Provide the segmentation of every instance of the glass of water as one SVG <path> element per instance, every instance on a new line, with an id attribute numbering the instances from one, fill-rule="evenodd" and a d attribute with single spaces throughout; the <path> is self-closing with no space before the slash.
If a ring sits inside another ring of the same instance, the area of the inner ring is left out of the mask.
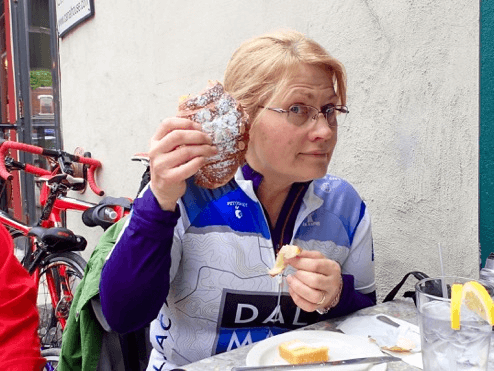
<path id="1" fill-rule="evenodd" d="M 462 305 L 461 312 L 460 330 L 451 329 L 450 308 L 451 288 L 452 284 L 457 283 L 463 284 L 474 279 L 454 277 L 442 277 L 440 278 L 427 278 L 420 281 L 416 284 L 417 304 L 421 337 L 423 366 L 423 371 L 454 371 L 458 370 L 487 371 L 487 366 L 492 328 L 488 323 L 475 313 L 469 310 L 466 306 Z M 492 296 L 494 288 L 487 283 L 481 282 Z"/>

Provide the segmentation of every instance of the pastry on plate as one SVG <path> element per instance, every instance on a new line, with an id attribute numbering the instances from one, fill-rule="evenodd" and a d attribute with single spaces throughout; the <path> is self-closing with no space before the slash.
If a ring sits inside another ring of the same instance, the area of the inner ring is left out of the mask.
<path id="1" fill-rule="evenodd" d="M 278 347 L 279 353 L 282 358 L 291 364 L 301 364 L 308 363 L 325 362 L 329 360 L 329 348 L 326 346 L 316 346 L 307 344 L 299 340 L 293 340 L 281 343 Z"/>

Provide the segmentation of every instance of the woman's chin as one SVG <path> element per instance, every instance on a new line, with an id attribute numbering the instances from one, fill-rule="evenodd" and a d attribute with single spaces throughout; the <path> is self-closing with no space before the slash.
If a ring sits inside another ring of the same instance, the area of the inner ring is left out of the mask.
<path id="1" fill-rule="evenodd" d="M 298 182 L 305 182 L 310 181 L 324 177 L 327 173 L 327 167 L 322 168 L 310 170 L 306 168 L 306 169 L 301 170 L 296 176 L 300 179 L 296 181 Z"/>

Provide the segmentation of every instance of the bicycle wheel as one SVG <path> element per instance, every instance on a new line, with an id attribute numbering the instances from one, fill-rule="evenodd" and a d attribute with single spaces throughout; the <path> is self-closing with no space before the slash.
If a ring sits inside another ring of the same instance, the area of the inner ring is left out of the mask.
<path id="1" fill-rule="evenodd" d="M 41 351 L 41 354 L 47 361 L 46 365 L 44 366 L 43 371 L 53 371 L 57 370 L 59 360 L 61 352 L 61 348 L 51 348 L 49 349 L 45 349 Z"/>
<path id="2" fill-rule="evenodd" d="M 3 223 L 2 224 L 8 231 L 12 238 L 14 247 L 14 254 L 22 264 L 25 257 L 29 254 L 30 250 L 30 239 L 21 231 L 7 224 Z"/>
<path id="3" fill-rule="evenodd" d="M 31 251 L 32 246 L 31 244 L 31 240 L 28 236 L 21 235 L 19 236 L 14 237 L 13 241 L 14 245 L 14 253 L 23 266 L 27 265 L 26 261 Z"/>
<path id="4" fill-rule="evenodd" d="M 63 329 L 68 318 L 70 308 L 76 288 L 82 279 L 87 262 L 79 255 L 72 252 L 63 253 L 50 255 L 43 261 L 43 265 L 40 270 L 40 279 L 38 289 L 38 298 L 37 303 L 40 319 L 40 325 L 38 331 L 41 343 L 44 348 L 57 348 L 61 347 Z M 53 284 L 50 290 L 50 283 L 54 283 Z"/>

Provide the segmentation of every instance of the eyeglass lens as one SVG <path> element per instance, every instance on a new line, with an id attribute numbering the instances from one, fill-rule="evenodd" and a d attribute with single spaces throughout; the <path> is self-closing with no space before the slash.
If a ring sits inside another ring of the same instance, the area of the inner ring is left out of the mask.
<path id="1" fill-rule="evenodd" d="M 310 121 L 317 118 L 320 112 L 315 108 L 310 106 L 300 105 L 294 105 L 289 108 L 287 120 L 291 123 L 297 126 L 301 126 Z M 327 121 L 330 126 L 336 126 L 341 125 L 344 121 L 346 116 L 346 112 L 342 112 L 338 110 L 333 107 L 325 107 L 322 111 Z"/>

